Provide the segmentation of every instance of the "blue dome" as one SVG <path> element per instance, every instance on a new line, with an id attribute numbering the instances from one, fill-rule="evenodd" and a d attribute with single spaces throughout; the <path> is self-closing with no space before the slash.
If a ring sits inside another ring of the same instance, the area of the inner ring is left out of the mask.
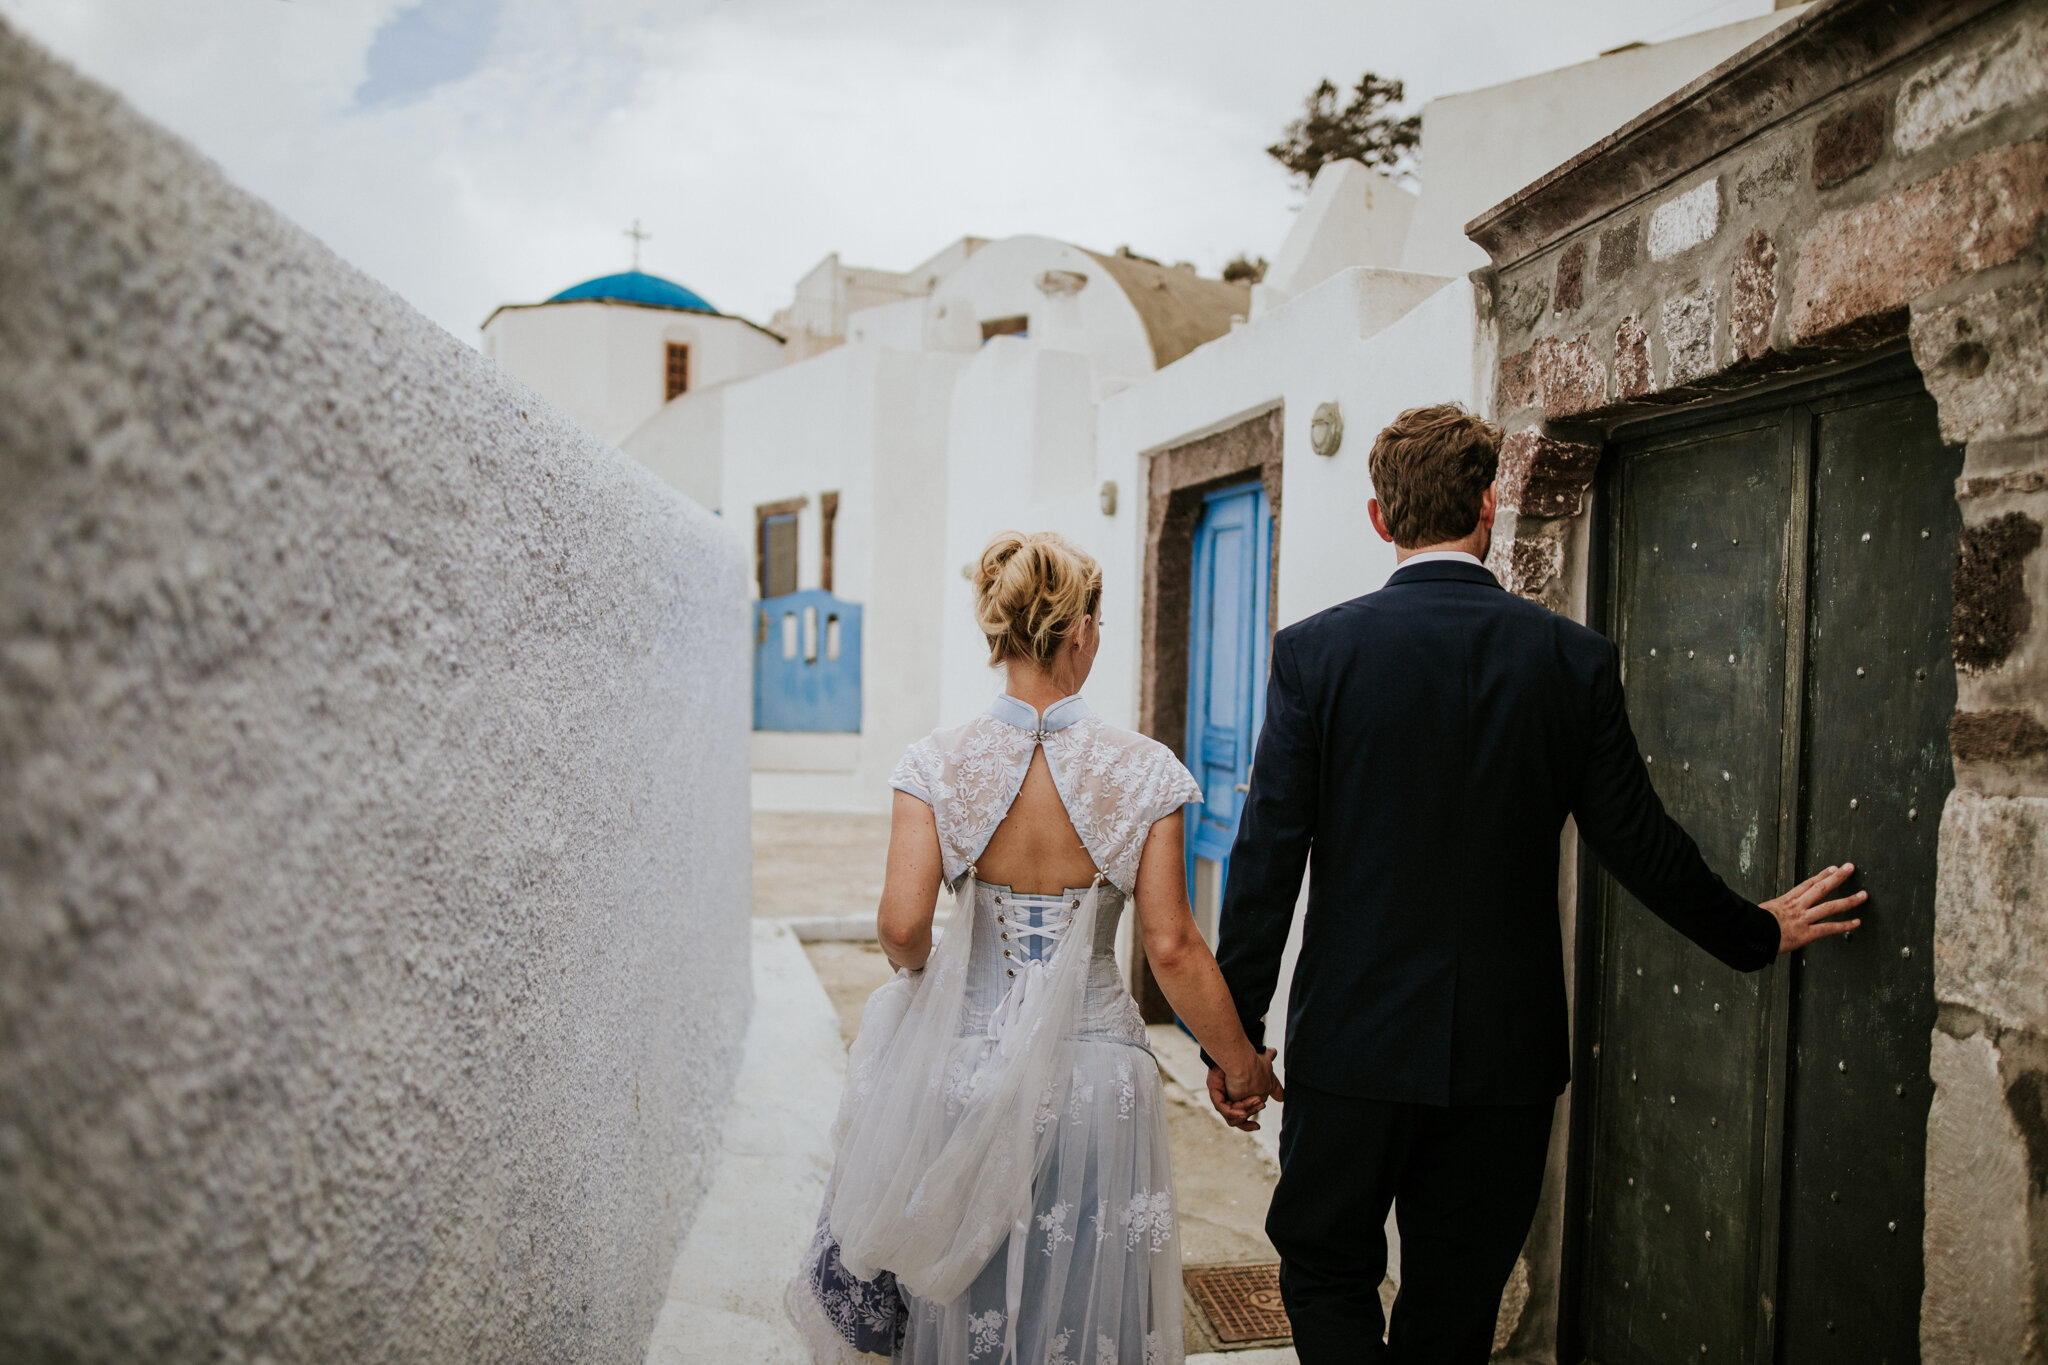
<path id="1" fill-rule="evenodd" d="M 559 292 L 546 301 L 603 300 L 669 308 L 704 313 L 717 313 L 716 309 L 700 295 L 672 281 L 635 270 L 594 278 Z"/>

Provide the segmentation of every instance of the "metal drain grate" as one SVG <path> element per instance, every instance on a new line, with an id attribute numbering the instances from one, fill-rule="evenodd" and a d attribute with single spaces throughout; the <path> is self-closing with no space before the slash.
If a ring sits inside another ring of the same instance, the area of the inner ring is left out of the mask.
<path id="1" fill-rule="evenodd" d="M 1184 1272 L 1185 1285 L 1207 1319 L 1214 1336 L 1221 1344 L 1291 1338 L 1291 1326 L 1283 1307 L 1278 1281 L 1278 1262 L 1243 1265 L 1188 1267 Z"/>

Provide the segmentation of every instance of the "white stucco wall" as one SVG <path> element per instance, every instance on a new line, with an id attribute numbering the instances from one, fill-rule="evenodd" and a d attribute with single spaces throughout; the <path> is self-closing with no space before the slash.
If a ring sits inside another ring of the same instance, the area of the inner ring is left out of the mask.
<path id="1" fill-rule="evenodd" d="M 1340 160 L 1324 166 L 1317 174 L 1293 226 L 1261 282 L 1253 287 L 1251 314 L 1255 317 L 1310 289 L 1341 270 L 1361 266 L 1398 269 L 1417 202 L 1416 193 L 1356 160 Z"/>
<path id="2" fill-rule="evenodd" d="M 639 1361 L 706 1167 L 748 1008 L 745 567 L 725 528 L 222 178 L 214 166 L 0 27 L 0 742 L 0 1358 L 12 1360 Z"/>
<path id="3" fill-rule="evenodd" d="M 988 665 L 986 642 L 973 621 L 971 583 L 963 574 L 998 530 L 1057 531 L 1102 561 L 1104 573 L 1104 644 L 1087 690 L 1092 705 L 1116 723 L 1128 725 L 1133 717 L 1122 701 L 1131 691 L 1124 673 L 1134 656 L 1130 647 L 1136 640 L 1136 593 L 1122 545 L 1134 523 L 1128 515 L 1106 519 L 1099 510 L 1099 467 L 1095 443 L 1097 373 L 1084 354 L 999 336 L 987 343 L 968 365 L 953 396 L 949 427 L 944 589 L 939 618 L 943 688 L 938 707 L 938 725 L 958 724 L 983 710 L 1003 685 L 1001 675 Z"/>
<path id="4" fill-rule="evenodd" d="M 1446 400 L 1474 403 L 1474 299 L 1467 281 L 1360 268 L 1342 272 L 1274 312 L 1263 315 L 1103 404 L 1097 441 L 1105 473 L 1128 471 L 1134 498 L 1143 498 L 1143 458 L 1278 405 L 1285 411 L 1277 628 L 1378 586 L 1394 566 L 1392 549 L 1372 533 L 1364 509 L 1372 491 L 1365 461 L 1374 435 L 1406 407 Z M 1343 443 L 1333 457 L 1316 456 L 1309 445 L 1310 418 L 1322 402 L 1337 402 L 1344 422 Z"/>
<path id="5" fill-rule="evenodd" d="M 1125 292 L 1092 257 L 1071 245 L 1043 236 L 1019 235 L 986 244 L 940 282 L 926 305 L 935 312 L 959 300 L 976 323 L 972 338 L 979 343 L 979 322 L 1020 315 L 1028 316 L 1031 342 L 1049 349 L 1076 352 L 1089 358 L 1095 368 L 1099 394 L 1152 372 L 1154 363 L 1151 341 L 1141 317 Z M 1050 270 L 1085 276 L 1087 282 L 1074 294 L 1045 293 L 1036 283 Z"/>
<path id="6" fill-rule="evenodd" d="M 666 401 L 666 344 L 674 342 L 690 345 L 690 387 L 697 392 L 770 370 L 783 363 L 783 345 L 774 336 L 738 318 L 588 300 L 501 309 L 483 328 L 483 350 L 505 369 L 604 440 L 618 444 L 654 415 Z"/>
<path id="7" fill-rule="evenodd" d="M 715 465 L 722 488 L 720 506 L 734 534 L 751 542 L 757 506 L 800 498 L 798 584 L 804 588 L 820 587 L 822 556 L 821 497 L 836 491 L 833 592 L 863 606 L 863 720 L 859 735 L 761 735 L 754 738 L 753 802 L 758 809 L 886 811 L 891 798 L 886 777 L 907 745 L 931 730 L 939 693 L 938 599 L 942 590 L 947 427 L 954 383 L 967 355 L 893 350 L 855 341 L 722 392 L 723 413 L 713 437 L 708 426 L 687 433 L 665 417 L 632 443 L 635 455 L 694 469 Z M 758 594 L 750 550 L 749 593 Z M 710 396 L 671 404 L 671 412 Z"/>
<path id="8" fill-rule="evenodd" d="M 1423 185 L 1400 262 L 1403 270 L 1460 276 L 1490 264 L 1486 253 L 1464 236 L 1464 224 L 1585 149 L 1805 9 L 1799 6 L 1661 43 L 1635 48 L 1497 86 L 1434 99 L 1423 109 Z"/>
<path id="9" fill-rule="evenodd" d="M 692 391 L 666 403 L 619 442 L 621 449 L 636 459 L 670 487 L 715 513 L 723 509 L 723 465 L 717 453 L 722 449 L 727 386 Z"/>

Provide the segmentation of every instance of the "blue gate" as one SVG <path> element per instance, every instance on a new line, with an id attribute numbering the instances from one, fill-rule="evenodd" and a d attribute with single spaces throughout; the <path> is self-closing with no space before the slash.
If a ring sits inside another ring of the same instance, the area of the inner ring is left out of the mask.
<path id="1" fill-rule="evenodd" d="M 862 606 L 813 588 L 757 601 L 754 670 L 754 729 L 774 731 L 859 732 L 862 714 L 861 637 Z"/>
<path id="2" fill-rule="evenodd" d="M 1204 802 L 1187 807 L 1187 855 L 1190 896 L 1199 926 L 1213 945 L 1229 854 L 1249 780 L 1256 737 L 1263 717 L 1268 645 L 1268 606 L 1272 527 L 1264 487 L 1254 482 L 1208 493 L 1195 531 L 1186 750 L 1188 766 L 1202 787 Z"/>

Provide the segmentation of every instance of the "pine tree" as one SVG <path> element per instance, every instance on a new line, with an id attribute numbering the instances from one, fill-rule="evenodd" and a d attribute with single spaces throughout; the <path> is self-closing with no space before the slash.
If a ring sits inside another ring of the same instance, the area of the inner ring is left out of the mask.
<path id="1" fill-rule="evenodd" d="M 1329 161 L 1355 159 L 1397 180 L 1419 180 L 1420 115 L 1397 118 L 1389 111 L 1404 99 L 1404 83 L 1365 72 L 1354 87 L 1349 104 L 1339 109 L 1340 90 L 1326 78 L 1306 97 L 1304 114 L 1287 125 L 1283 139 L 1265 150 L 1301 179 L 1305 187 Z"/>

